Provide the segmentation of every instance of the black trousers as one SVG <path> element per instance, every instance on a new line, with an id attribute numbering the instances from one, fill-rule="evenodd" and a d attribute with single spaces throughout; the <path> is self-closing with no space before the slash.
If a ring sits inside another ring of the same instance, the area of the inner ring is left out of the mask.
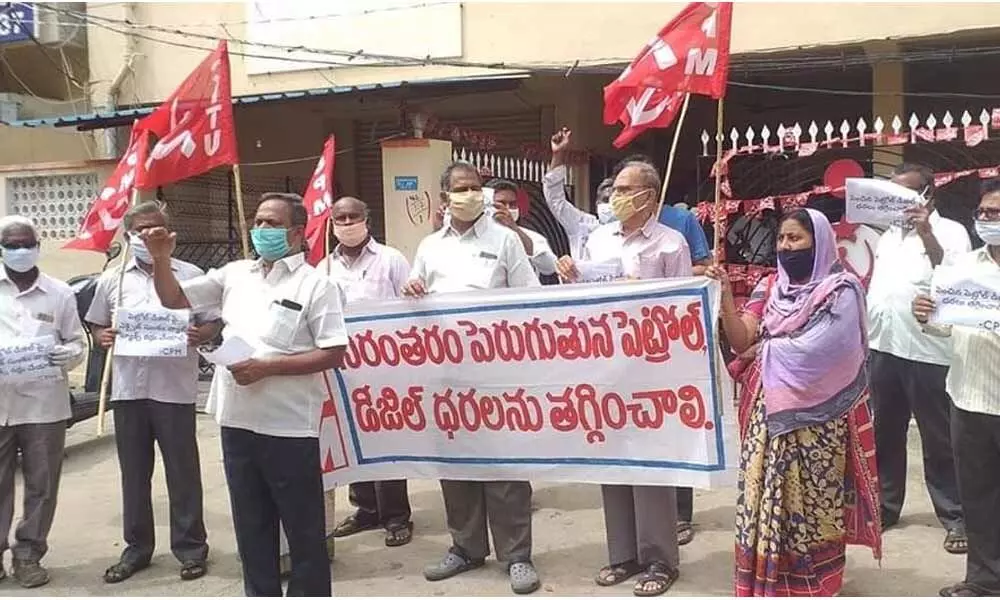
<path id="1" fill-rule="evenodd" d="M 977 587 L 993 596 L 1000 595 L 1000 520 L 996 515 L 1000 501 L 1000 416 L 969 412 L 956 407 L 952 414 L 952 432 L 961 498 L 967 526 L 968 544 L 966 583 Z"/>
<path id="2" fill-rule="evenodd" d="M 380 525 L 388 529 L 393 529 L 409 524 L 411 516 L 411 508 L 409 503 L 406 480 L 390 480 L 384 481 L 352 483 L 349 488 L 349 501 L 358 508 L 356 517 L 359 522 L 368 525 Z"/>
<path id="3" fill-rule="evenodd" d="M 325 543 L 325 507 L 319 455 L 319 442 L 317 438 L 285 438 L 264 435 L 236 428 L 221 427 L 221 436 L 225 471 L 230 492 L 232 512 L 238 550 L 242 563 L 245 594 L 249 596 L 281 596 L 279 528 L 283 526 L 288 543 L 292 569 L 287 596 L 331 596 L 332 588 L 330 566 Z"/>
<path id="4" fill-rule="evenodd" d="M 947 367 L 903 359 L 887 353 L 872 351 L 870 355 L 870 388 L 873 407 L 879 477 L 881 484 L 883 521 L 891 524 L 899 519 L 905 499 L 907 463 L 907 434 L 911 416 L 916 418 L 922 444 L 925 481 L 938 519 L 946 529 L 965 529 L 951 442 L 951 401 L 945 389 Z"/>
<path id="5" fill-rule="evenodd" d="M 126 545 L 120 560 L 133 565 L 144 565 L 150 563 L 155 547 L 154 515 L 151 494 L 151 483 L 155 461 L 154 443 L 159 446 L 166 478 L 169 503 L 171 551 L 180 562 L 206 560 L 209 550 L 203 515 L 203 492 L 196 432 L 196 409 L 194 404 L 174 404 L 145 399 L 114 402 L 115 437 L 122 484 L 123 535 Z"/>
<path id="6" fill-rule="evenodd" d="M 693 523 L 693 488 L 676 488 L 677 506 L 677 519 L 679 523 Z"/>

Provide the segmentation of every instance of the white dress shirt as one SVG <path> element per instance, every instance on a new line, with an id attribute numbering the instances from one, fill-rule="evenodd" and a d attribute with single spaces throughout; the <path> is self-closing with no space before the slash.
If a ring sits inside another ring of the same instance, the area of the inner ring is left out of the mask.
<path id="1" fill-rule="evenodd" d="M 1000 416 L 1000 334 L 976 328 L 966 327 L 937 326 L 930 324 L 923 327 L 928 334 L 940 338 L 951 336 L 950 363 L 947 379 L 947 390 L 956 406 L 966 411 Z M 1000 268 L 985 247 L 955 258 L 952 263 L 973 277 L 979 274 L 995 278 Z"/>
<path id="2" fill-rule="evenodd" d="M 528 228 L 521 227 L 521 230 L 531 239 L 533 248 L 532 254 L 529 258 L 532 266 L 539 275 L 554 275 L 556 272 L 556 262 L 557 258 L 551 248 L 546 238 L 540 234 Z"/>
<path id="3" fill-rule="evenodd" d="M 239 336 L 255 349 L 254 358 L 298 354 L 314 350 L 346 346 L 348 341 L 344 320 L 340 293 L 336 285 L 304 261 L 304 255 L 299 253 L 274 263 L 270 271 L 265 275 L 262 261 L 240 260 L 210 271 L 207 275 L 183 282 L 181 287 L 193 309 L 200 311 L 220 309 L 225 326 L 223 337 Z M 278 437 L 318 437 L 321 404 L 328 395 L 321 374 L 269 377 L 247 386 L 238 385 L 228 369 L 219 367 L 215 371 L 209 401 L 216 408 L 220 425 Z M 298 304 L 300 309 L 284 307 L 282 302 Z"/>
<path id="4" fill-rule="evenodd" d="M 457 232 L 450 223 L 424 238 L 418 247 L 410 276 L 411 280 L 418 279 L 422 281 L 428 293 L 443 293 L 487 289 L 539 286 L 539 281 L 518 235 L 484 214 L 464 233 Z"/>
<path id="5" fill-rule="evenodd" d="M 913 229 L 904 234 L 899 227 L 890 227 L 880 238 L 877 248 L 872 278 L 867 296 L 870 348 L 908 360 L 939 365 L 949 365 L 948 341 L 924 333 L 911 314 L 911 301 L 919 293 L 929 293 L 933 269 L 921 239 Z M 971 250 L 971 243 L 966 229 L 959 223 L 942 217 L 935 211 L 930 216 L 929 221 L 934 235 L 944 252 L 944 262 L 948 263 L 958 256 Z"/>
<path id="6" fill-rule="evenodd" d="M 320 274 L 329 276 L 344 291 L 346 306 L 365 299 L 393 299 L 398 297 L 409 276 L 410 266 L 403 254 L 394 248 L 378 243 L 374 238 L 370 238 L 359 255 L 353 259 L 344 254 L 340 244 L 328 256 L 315 267 Z"/>
<path id="7" fill-rule="evenodd" d="M 114 356 L 113 381 L 111 400 L 116 401 L 146 399 L 175 404 L 196 404 L 198 392 L 199 356 L 195 348 L 189 348 L 185 357 L 144 357 Z M 129 309 L 161 309 L 162 305 L 156 293 L 152 276 L 138 266 L 134 258 L 128 261 L 122 283 L 122 307 Z M 100 278 L 91 304 L 86 315 L 86 321 L 102 327 L 108 327 L 114 322 L 113 315 L 117 308 L 117 286 L 119 269 L 111 269 Z M 173 258 L 171 264 L 175 277 L 180 281 L 190 280 L 205 274 L 199 267 Z M 194 323 L 199 324 L 219 319 L 218 310 L 205 313 L 194 313 Z"/>
<path id="8" fill-rule="evenodd" d="M 23 292 L 9 278 L 4 268 L 0 266 L 0 339 L 52 336 L 57 344 L 71 347 L 76 353 L 76 358 L 64 367 L 62 379 L 17 383 L 0 381 L 0 426 L 52 423 L 70 419 L 71 413 L 67 373 L 83 360 L 85 350 L 84 331 L 80 321 L 74 292 L 67 284 L 40 273 L 32 286 Z"/>
<path id="9" fill-rule="evenodd" d="M 565 193 L 565 187 L 567 176 L 567 169 L 565 165 L 561 165 L 545 173 L 543 180 L 543 195 L 550 210 L 558 222 L 565 231 L 570 245 L 571 257 L 578 260 L 583 257 L 583 250 L 590 234 L 600 226 L 600 222 L 596 216 L 579 209 L 570 202 Z"/>
<path id="10" fill-rule="evenodd" d="M 605 263 L 621 259 L 623 271 L 626 277 L 638 279 L 648 279 L 678 277 L 690 277 L 692 273 L 692 265 L 690 251 L 682 234 L 662 224 L 653 216 L 639 229 L 632 232 L 627 236 L 623 235 L 620 221 L 603 225 L 591 233 L 583 252 L 583 260 Z"/>

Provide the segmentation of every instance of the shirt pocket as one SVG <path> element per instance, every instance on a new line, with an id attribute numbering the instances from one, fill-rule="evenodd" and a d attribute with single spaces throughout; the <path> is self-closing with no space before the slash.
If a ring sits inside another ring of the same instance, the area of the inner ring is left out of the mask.
<path id="1" fill-rule="evenodd" d="M 495 275 L 500 266 L 498 254 L 492 251 L 474 251 L 468 259 L 468 271 L 470 278 L 470 286 L 481 289 L 490 289 L 494 287 L 493 283 L 495 279 Z"/>
<path id="2" fill-rule="evenodd" d="M 265 343 L 280 350 L 291 351 L 296 339 L 305 323 L 304 310 L 301 305 L 291 300 L 284 299 L 272 302 L 268 307 L 266 324 L 261 339 Z"/>

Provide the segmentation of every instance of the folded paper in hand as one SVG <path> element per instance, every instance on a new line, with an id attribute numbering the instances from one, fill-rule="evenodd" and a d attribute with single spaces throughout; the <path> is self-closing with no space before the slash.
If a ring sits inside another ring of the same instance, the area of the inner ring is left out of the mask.
<path id="1" fill-rule="evenodd" d="M 254 348 L 242 338 L 238 336 L 226 337 L 222 344 L 214 351 L 205 351 L 201 353 L 204 358 L 215 365 L 227 367 L 242 362 L 251 358 L 254 353 Z"/>

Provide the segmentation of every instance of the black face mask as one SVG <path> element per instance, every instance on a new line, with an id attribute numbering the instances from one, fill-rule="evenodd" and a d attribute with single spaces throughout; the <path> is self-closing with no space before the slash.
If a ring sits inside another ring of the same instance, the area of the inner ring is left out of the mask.
<path id="1" fill-rule="evenodd" d="M 808 249 L 790 250 L 780 250 L 778 253 L 778 261 L 793 282 L 805 282 L 811 277 L 813 268 L 814 258 L 814 248 L 806 248 Z"/>

